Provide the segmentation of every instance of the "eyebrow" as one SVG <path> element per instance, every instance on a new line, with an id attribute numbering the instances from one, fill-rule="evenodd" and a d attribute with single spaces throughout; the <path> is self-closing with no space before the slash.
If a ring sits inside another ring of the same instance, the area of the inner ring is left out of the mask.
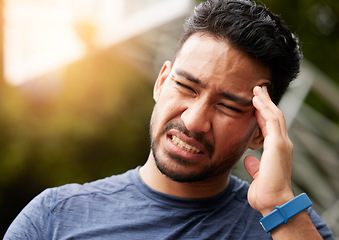
<path id="1" fill-rule="evenodd" d="M 205 86 L 206 88 L 206 84 L 205 84 L 199 79 L 195 77 L 191 74 L 183 70 L 178 69 L 174 72 L 178 75 L 185 78 L 186 79 L 204 88 Z"/>
<path id="2" fill-rule="evenodd" d="M 252 100 L 249 100 L 245 98 L 237 96 L 233 94 L 226 92 L 220 92 L 220 95 L 227 99 L 231 100 L 232 101 L 245 107 L 248 106 L 252 106 L 253 104 L 252 105 Z"/>
<path id="3" fill-rule="evenodd" d="M 252 106 L 252 100 L 249 100 L 245 98 L 238 96 L 228 92 L 222 91 L 218 94 L 222 97 L 232 101 L 243 106 Z M 200 86 L 203 88 L 205 88 L 207 84 L 198 78 L 195 77 L 191 74 L 183 70 L 179 69 L 178 69 L 174 71 L 176 72 L 175 73 L 180 76 Z"/>

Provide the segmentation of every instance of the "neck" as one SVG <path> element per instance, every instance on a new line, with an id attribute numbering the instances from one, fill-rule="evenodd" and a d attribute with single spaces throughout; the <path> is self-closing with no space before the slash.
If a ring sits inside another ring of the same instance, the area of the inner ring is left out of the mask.
<path id="1" fill-rule="evenodd" d="M 189 183 L 184 183 L 176 182 L 170 179 L 166 176 L 161 173 L 157 167 L 154 159 L 151 152 L 147 161 L 144 166 L 141 167 L 139 171 L 140 176 L 142 179 L 148 186 L 157 191 L 174 196 L 185 198 L 206 198 L 214 196 L 218 194 L 224 190 L 228 185 L 229 181 L 229 177 L 230 171 L 222 175 L 199 182 Z"/>

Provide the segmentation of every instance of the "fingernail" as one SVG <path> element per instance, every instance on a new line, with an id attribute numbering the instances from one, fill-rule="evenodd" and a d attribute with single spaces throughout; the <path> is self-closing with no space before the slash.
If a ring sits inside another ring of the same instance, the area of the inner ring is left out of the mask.
<path id="1" fill-rule="evenodd" d="M 268 94 L 268 90 L 266 86 L 262 86 L 261 88 L 264 92 Z"/>
<path id="2" fill-rule="evenodd" d="M 255 91 L 256 90 L 257 91 L 261 91 L 261 86 L 256 86 L 252 89 Z"/>

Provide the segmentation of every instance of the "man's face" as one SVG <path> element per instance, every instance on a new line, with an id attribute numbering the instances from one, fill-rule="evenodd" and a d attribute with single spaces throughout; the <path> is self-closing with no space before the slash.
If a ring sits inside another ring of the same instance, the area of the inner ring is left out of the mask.
<path id="1" fill-rule="evenodd" d="M 151 120 L 151 140 L 153 156 L 159 170 L 171 179 L 180 182 L 189 182 L 202 181 L 227 174 L 248 147 L 254 149 L 261 146 L 262 138 L 256 122 L 255 111 L 251 101 L 253 96 L 252 90 L 254 86 L 261 85 L 269 83 L 270 71 L 265 67 L 244 53 L 235 49 L 231 45 L 213 38 L 209 35 L 194 34 L 185 42 L 172 67 L 170 62 L 165 63 L 160 73 L 154 88 L 154 98 L 156 102 Z"/>

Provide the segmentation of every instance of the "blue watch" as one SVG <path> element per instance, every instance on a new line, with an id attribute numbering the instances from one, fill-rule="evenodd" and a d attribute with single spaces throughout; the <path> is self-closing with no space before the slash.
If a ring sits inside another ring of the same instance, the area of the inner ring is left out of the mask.
<path id="1" fill-rule="evenodd" d="M 311 200 L 308 198 L 307 194 L 303 193 L 296 197 L 282 205 L 283 206 L 276 206 L 274 210 L 266 216 L 261 219 L 260 223 L 266 232 L 269 232 L 281 224 L 284 223 L 286 224 L 288 220 L 297 214 L 310 207 L 312 204 Z"/>

